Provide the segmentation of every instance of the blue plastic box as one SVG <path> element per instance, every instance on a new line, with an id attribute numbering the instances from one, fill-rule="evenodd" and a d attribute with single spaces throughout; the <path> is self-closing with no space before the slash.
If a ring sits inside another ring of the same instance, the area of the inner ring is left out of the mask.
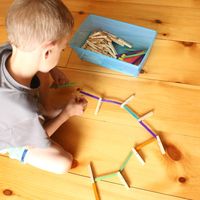
<path id="1" fill-rule="evenodd" d="M 80 27 L 70 42 L 70 45 L 75 51 L 79 56 L 81 60 L 82 59 L 98 65 L 130 75 L 134 76 L 138 76 L 138 75 L 144 64 L 147 59 L 156 36 L 157 32 L 153 30 L 134 25 L 114 20 L 107 18 L 94 15 L 89 15 Z M 113 58 L 81 48 L 88 38 L 89 35 L 96 30 L 103 30 L 112 33 L 118 37 L 123 39 L 132 44 L 134 49 L 137 50 L 146 49 L 147 52 L 142 61 L 139 65 L 135 65 Z"/>

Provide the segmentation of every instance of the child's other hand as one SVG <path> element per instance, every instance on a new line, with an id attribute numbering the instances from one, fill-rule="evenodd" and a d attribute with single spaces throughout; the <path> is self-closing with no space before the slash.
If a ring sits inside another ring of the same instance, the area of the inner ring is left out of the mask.
<path id="1" fill-rule="evenodd" d="M 88 102 L 87 101 L 84 97 L 79 97 L 75 96 L 70 99 L 68 103 L 65 107 L 62 112 L 62 115 L 64 115 L 64 117 L 69 118 L 73 116 L 78 116 L 82 115 L 86 108 Z"/>
<path id="2" fill-rule="evenodd" d="M 69 81 L 65 74 L 60 70 L 56 67 L 54 68 L 50 71 L 50 73 L 53 79 L 55 84 L 59 85 L 64 84 L 68 82 L 69 82 Z"/>

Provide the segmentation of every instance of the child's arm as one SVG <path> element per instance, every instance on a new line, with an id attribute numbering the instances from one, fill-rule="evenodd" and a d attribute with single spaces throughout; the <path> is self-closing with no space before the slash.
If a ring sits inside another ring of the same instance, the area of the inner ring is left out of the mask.
<path id="1" fill-rule="evenodd" d="M 68 80 L 63 72 L 59 70 L 59 69 L 55 67 L 48 73 L 46 73 L 38 72 L 37 75 L 40 80 L 39 94 L 40 98 L 40 104 L 42 105 L 41 109 L 43 110 L 40 110 L 45 117 L 52 118 L 56 117 L 61 111 L 60 109 L 56 109 L 54 108 L 49 100 L 49 95 L 50 79 L 49 75 L 51 75 L 53 79 L 56 84 L 60 84 L 68 82 Z"/>
<path id="2" fill-rule="evenodd" d="M 85 98 L 73 97 L 65 107 L 61 113 L 56 117 L 55 118 L 48 121 L 44 124 L 44 128 L 49 137 L 51 137 L 60 126 L 71 117 L 74 116 L 78 116 L 82 115 L 84 111 L 87 104 L 87 102 Z"/>

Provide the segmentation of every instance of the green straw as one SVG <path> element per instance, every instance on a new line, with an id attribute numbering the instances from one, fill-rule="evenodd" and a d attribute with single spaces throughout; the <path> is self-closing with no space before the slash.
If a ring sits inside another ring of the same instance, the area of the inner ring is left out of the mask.
<path id="1" fill-rule="evenodd" d="M 117 176 L 118 176 L 117 172 L 115 173 L 113 173 L 102 176 L 98 177 L 95 178 L 95 181 L 99 181 L 110 178 Z"/>
<path id="2" fill-rule="evenodd" d="M 56 85 L 58 84 L 53 84 L 49 87 L 52 88 L 63 88 L 72 87 L 78 84 L 74 82 L 68 82 L 70 83 L 60 84 Z"/>
<path id="3" fill-rule="evenodd" d="M 126 55 L 122 58 L 129 58 L 138 56 L 143 55 L 147 52 L 144 51 L 136 54 L 128 55 Z"/>
<path id="4" fill-rule="evenodd" d="M 123 171 L 127 164 L 133 154 L 133 152 L 131 150 L 130 152 L 122 165 L 121 164 L 120 171 Z"/>
<path id="5" fill-rule="evenodd" d="M 133 111 L 126 106 L 124 104 L 123 108 L 128 112 L 135 118 L 138 120 L 139 118 Z"/>

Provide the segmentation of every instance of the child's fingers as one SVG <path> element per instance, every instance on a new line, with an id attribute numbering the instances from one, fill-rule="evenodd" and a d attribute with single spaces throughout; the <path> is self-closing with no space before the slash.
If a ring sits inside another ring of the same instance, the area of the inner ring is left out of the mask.
<path id="1" fill-rule="evenodd" d="M 80 104 L 83 106 L 84 110 L 86 109 L 88 102 L 85 98 L 80 98 L 79 103 Z"/>
<path id="2" fill-rule="evenodd" d="M 76 103 L 85 104 L 87 104 L 88 103 L 86 99 L 84 97 L 76 96 L 75 99 Z"/>

